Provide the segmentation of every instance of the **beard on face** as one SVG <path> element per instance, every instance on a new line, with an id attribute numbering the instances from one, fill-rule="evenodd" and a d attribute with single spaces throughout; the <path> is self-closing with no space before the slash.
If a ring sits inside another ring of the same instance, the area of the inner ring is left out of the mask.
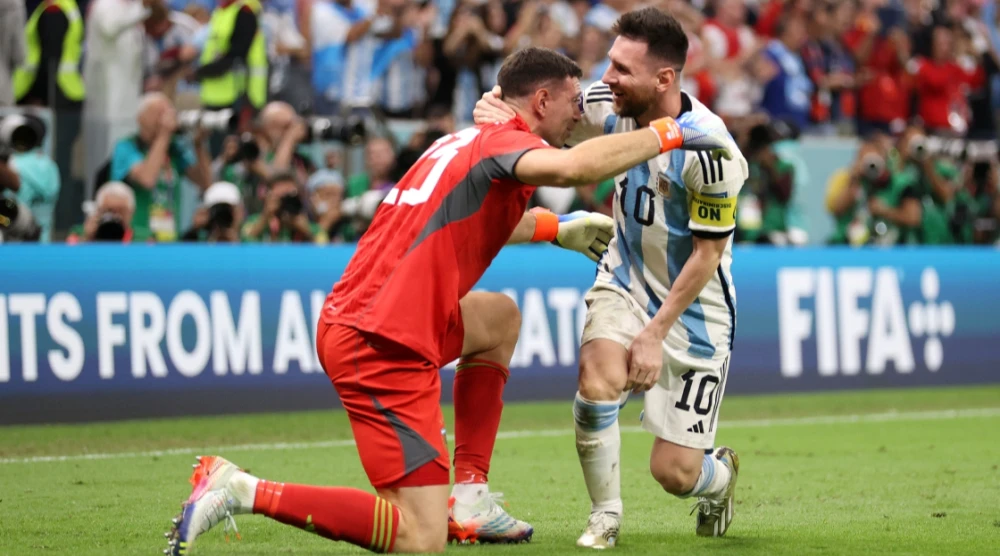
<path id="1" fill-rule="evenodd" d="M 625 118 L 637 118 L 649 110 L 651 106 L 655 103 L 655 90 L 647 91 L 633 90 L 625 92 L 623 96 L 619 98 L 619 103 L 615 107 L 615 111 L 618 116 Z"/>

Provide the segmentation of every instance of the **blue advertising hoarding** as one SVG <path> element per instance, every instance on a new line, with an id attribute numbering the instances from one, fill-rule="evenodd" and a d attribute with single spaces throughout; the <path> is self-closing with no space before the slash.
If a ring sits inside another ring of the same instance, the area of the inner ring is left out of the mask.
<path id="1" fill-rule="evenodd" d="M 272 246 L 8 246 L 3 247 L 5 268 L 0 284 L 0 423 L 65 421 L 261 410 L 299 409 L 336 406 L 336 397 L 316 359 L 313 333 L 323 299 L 353 253 L 352 247 Z M 1000 382 L 1000 298 L 991 291 L 1000 272 L 1000 251 L 985 249 L 932 249 L 856 250 L 825 248 L 790 250 L 741 246 L 734 250 L 733 274 L 736 286 L 737 328 L 727 393 L 744 393 Z M 506 248 L 477 287 L 509 294 L 522 310 L 521 337 L 512 364 L 506 399 L 570 399 L 575 388 L 578 349 L 585 313 L 583 296 L 593 279 L 594 265 L 582 256 L 545 245 Z M 445 369 L 445 399 L 450 398 L 449 371 Z"/>

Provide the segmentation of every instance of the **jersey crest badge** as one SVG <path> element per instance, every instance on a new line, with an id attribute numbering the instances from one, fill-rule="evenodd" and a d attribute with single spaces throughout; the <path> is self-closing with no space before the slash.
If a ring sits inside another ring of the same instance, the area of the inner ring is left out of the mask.
<path id="1" fill-rule="evenodd" d="M 671 195 L 671 182 L 662 172 L 658 176 L 657 188 L 660 195 L 666 199 L 670 199 Z"/>

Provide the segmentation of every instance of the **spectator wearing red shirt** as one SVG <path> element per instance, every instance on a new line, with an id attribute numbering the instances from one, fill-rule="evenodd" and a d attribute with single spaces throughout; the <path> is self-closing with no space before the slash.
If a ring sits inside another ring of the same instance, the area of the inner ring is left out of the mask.
<path id="1" fill-rule="evenodd" d="M 940 135 L 964 135 L 968 122 L 968 105 L 966 98 L 968 89 L 982 87 L 985 77 L 982 66 L 970 61 L 960 64 L 956 55 L 954 38 L 952 29 L 943 25 L 933 27 L 931 45 L 931 54 L 929 58 L 918 58 L 912 61 L 908 68 L 914 76 L 919 115 L 929 133 Z"/>
<path id="2" fill-rule="evenodd" d="M 859 69 L 858 131 L 861 136 L 868 136 L 874 131 L 888 132 L 901 131 L 910 114 L 909 84 L 906 66 L 910 56 L 911 48 L 909 37 L 901 26 L 894 26 L 883 30 L 876 9 L 880 0 L 862 0 L 854 28 L 845 34 L 844 42 L 852 54 Z"/>
<path id="3" fill-rule="evenodd" d="M 759 36 L 770 38 L 777 38 L 777 25 L 782 18 L 787 16 L 794 20 L 800 18 L 809 18 L 817 8 L 815 0 L 771 0 L 761 7 L 754 29 Z M 849 0 L 841 0 L 848 4 Z"/>

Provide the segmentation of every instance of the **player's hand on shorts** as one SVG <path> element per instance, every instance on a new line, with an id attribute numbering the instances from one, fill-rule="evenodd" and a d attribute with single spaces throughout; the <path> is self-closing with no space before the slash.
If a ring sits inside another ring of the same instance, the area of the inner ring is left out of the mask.
<path id="1" fill-rule="evenodd" d="M 563 248 L 580 252 L 595 262 L 599 260 L 608 247 L 610 240 L 614 233 L 614 220 L 604 214 L 580 210 L 559 216 L 559 223 L 557 236 L 554 243 Z"/>
<path id="2" fill-rule="evenodd" d="M 725 132 L 714 129 L 703 122 L 691 112 L 687 112 L 676 119 L 668 117 L 652 121 L 649 127 L 653 128 L 661 142 L 661 153 L 676 149 L 700 151 L 710 151 L 714 157 L 720 157 L 731 161 L 732 155 L 731 149 L 734 145 L 733 139 Z"/>
<path id="3" fill-rule="evenodd" d="M 483 94 L 481 99 L 476 103 L 473 115 L 475 124 L 480 125 L 495 123 L 505 123 L 517 116 L 511 107 L 501 100 L 501 90 L 499 86 L 495 86 L 492 90 Z"/>
<path id="4" fill-rule="evenodd" d="M 648 391 L 659 380 L 663 362 L 663 339 L 646 327 L 633 341 L 629 350 L 629 362 L 628 375 L 625 390 L 635 393 Z"/>

